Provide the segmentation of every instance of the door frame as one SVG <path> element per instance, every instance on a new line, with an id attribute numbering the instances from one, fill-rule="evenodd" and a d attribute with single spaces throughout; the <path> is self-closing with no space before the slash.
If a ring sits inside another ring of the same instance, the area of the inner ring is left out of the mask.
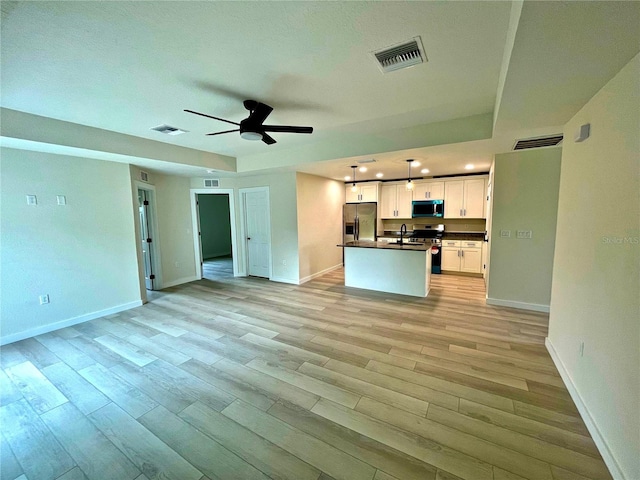
<path id="1" fill-rule="evenodd" d="M 141 276 L 140 281 L 146 292 L 146 284 L 144 280 L 144 260 L 141 249 L 142 233 L 137 225 L 139 223 L 137 216 L 139 215 L 137 201 L 138 203 L 138 190 L 144 190 L 151 193 L 151 198 L 148 207 L 148 227 L 150 231 L 153 245 L 151 253 L 151 259 L 152 263 L 155 267 L 154 272 L 155 277 L 154 281 L 155 290 L 151 291 L 158 291 L 164 288 L 163 283 L 160 243 L 157 217 L 156 198 L 156 186 L 142 182 L 134 180 L 136 209 L 136 226 L 137 248 L 140 252 L 140 259 L 141 263 L 139 270 Z"/>
<path id="2" fill-rule="evenodd" d="M 234 197 L 234 189 L 190 189 L 192 218 L 196 272 L 196 276 L 199 280 L 203 278 L 202 265 L 202 256 L 200 239 L 198 227 L 199 223 L 199 210 L 196 203 L 197 199 L 197 195 L 203 194 L 212 195 L 227 195 L 229 202 L 229 209 L 231 232 L 232 256 L 233 271 L 234 277 L 243 276 L 247 276 L 240 271 L 238 259 L 240 253 L 238 248 L 238 244 L 236 232 L 236 221 Z"/>
<path id="3" fill-rule="evenodd" d="M 268 186 L 264 186 L 258 187 L 239 188 L 239 206 L 241 214 L 240 233 L 242 239 L 241 246 L 242 244 L 243 256 L 244 276 L 248 276 L 249 268 L 249 261 L 247 239 L 246 233 L 247 229 L 246 222 L 246 202 L 245 197 L 246 193 L 257 192 L 266 192 L 266 204 L 268 217 L 267 226 L 267 233 L 269 240 L 268 258 L 269 280 L 272 280 L 273 274 L 272 250 L 271 221 L 270 198 L 270 190 Z"/>

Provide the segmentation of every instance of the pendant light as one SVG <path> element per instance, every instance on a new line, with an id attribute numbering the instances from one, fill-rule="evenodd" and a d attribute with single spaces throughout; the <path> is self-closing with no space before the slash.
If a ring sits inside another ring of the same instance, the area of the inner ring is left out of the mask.
<path id="1" fill-rule="evenodd" d="M 414 185 L 411 179 L 411 170 L 412 162 L 415 160 L 411 159 L 407 159 L 406 161 L 408 164 L 408 180 L 406 185 L 406 189 L 410 191 L 414 189 Z"/>
<path id="2" fill-rule="evenodd" d="M 357 166 L 351 166 L 353 173 L 352 177 L 353 179 L 353 183 L 351 189 L 352 192 L 357 192 L 358 189 L 355 182 L 356 178 L 356 172 Z"/>

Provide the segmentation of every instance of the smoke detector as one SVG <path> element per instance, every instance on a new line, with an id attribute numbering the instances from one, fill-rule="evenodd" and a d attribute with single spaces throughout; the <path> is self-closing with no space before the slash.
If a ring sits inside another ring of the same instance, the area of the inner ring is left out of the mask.
<path id="1" fill-rule="evenodd" d="M 158 132 L 174 136 L 182 134 L 187 133 L 187 131 L 174 127 L 164 124 L 157 126 L 150 129 Z"/>
<path id="2" fill-rule="evenodd" d="M 383 73 L 394 71 L 410 67 L 428 61 L 420 37 L 418 36 L 408 41 L 390 46 L 383 49 L 371 52 L 378 66 Z"/>

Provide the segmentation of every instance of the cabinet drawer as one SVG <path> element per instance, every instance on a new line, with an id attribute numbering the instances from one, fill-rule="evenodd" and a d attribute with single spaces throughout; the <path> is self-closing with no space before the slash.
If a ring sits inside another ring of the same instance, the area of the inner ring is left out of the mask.
<path id="1" fill-rule="evenodd" d="M 443 239 L 442 244 L 444 247 L 460 247 L 461 245 L 461 241 L 457 240 L 444 240 Z"/>
<path id="2" fill-rule="evenodd" d="M 481 241 L 461 241 L 461 247 L 466 248 L 481 248 L 483 242 Z"/>

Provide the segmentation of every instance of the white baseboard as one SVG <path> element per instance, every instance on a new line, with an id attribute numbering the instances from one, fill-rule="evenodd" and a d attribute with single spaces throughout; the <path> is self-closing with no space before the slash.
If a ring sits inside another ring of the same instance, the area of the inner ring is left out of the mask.
<path id="1" fill-rule="evenodd" d="M 545 345 L 560 375 L 586 426 L 604 461 L 612 476 L 616 480 L 625 480 L 625 476 L 608 446 L 588 408 L 579 393 L 571 377 L 549 338 L 545 337 Z"/>
<path id="2" fill-rule="evenodd" d="M 301 278 L 298 284 L 302 284 L 307 282 L 313 279 L 323 275 L 337 269 L 342 268 L 343 264 L 339 262 L 339 264 L 333 266 L 325 269 L 309 276 Z"/>
<path id="3" fill-rule="evenodd" d="M 515 301 L 499 299 L 492 298 L 486 297 L 486 303 L 490 305 L 509 307 L 519 309 L 535 311 L 540 312 L 549 313 L 550 309 L 549 305 L 535 304 Z"/>
<path id="4" fill-rule="evenodd" d="M 190 277 L 185 277 L 169 282 L 164 282 L 161 289 L 163 289 L 168 288 L 198 280 L 200 280 L 197 276 L 194 276 Z"/>
<path id="5" fill-rule="evenodd" d="M 282 277 L 275 277 L 273 276 L 268 279 L 271 281 L 282 283 L 293 284 L 293 285 L 297 285 L 300 284 L 296 281 L 295 280 Z"/>
<path id="6" fill-rule="evenodd" d="M 54 331 L 63 328 L 75 325 L 98 318 L 117 313 L 142 305 L 142 301 L 138 300 L 106 309 L 79 316 L 37 327 L 10 335 L 4 336 L 0 338 L 0 345 L 4 345 Z"/>

